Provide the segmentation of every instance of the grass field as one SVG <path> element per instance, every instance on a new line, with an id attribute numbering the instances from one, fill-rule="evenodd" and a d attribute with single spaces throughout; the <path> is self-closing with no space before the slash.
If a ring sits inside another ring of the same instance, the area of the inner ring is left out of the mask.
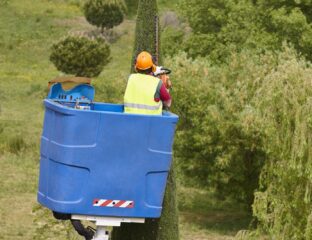
<path id="1" fill-rule="evenodd" d="M 52 218 L 44 212 L 33 212 L 36 202 L 36 195 L 39 161 L 39 146 L 43 115 L 42 99 L 47 95 L 47 82 L 60 74 L 49 61 L 49 47 L 58 40 L 69 32 L 80 31 L 88 31 L 93 28 L 84 21 L 79 5 L 79 1 L 71 0 L 11 0 L 5 5 L 0 5 L 0 147 L 0 239 L 11 240 L 26 239 L 66 239 L 65 234 L 55 235 L 47 234 Z M 219 207 L 217 202 L 207 193 L 184 188 L 180 191 L 181 201 L 181 237 L 186 240 L 215 239 L 231 239 L 239 229 L 246 228 L 249 220 L 245 213 L 237 209 L 225 206 Z M 94 80 L 97 101 L 116 102 L 121 101 L 128 73 L 129 73 L 133 42 L 134 20 L 127 20 L 114 30 L 119 37 L 111 46 L 112 59 L 100 76 Z M 161 9 L 167 9 L 173 5 L 165 5 L 165 1 L 161 1 Z M 192 198 L 185 199 L 193 190 Z M 71 239 L 79 239 L 72 235 Z M 43 229 L 45 233 L 39 232 Z M 40 216 L 45 218 L 40 220 Z M 63 225 L 60 229 L 64 229 Z"/>

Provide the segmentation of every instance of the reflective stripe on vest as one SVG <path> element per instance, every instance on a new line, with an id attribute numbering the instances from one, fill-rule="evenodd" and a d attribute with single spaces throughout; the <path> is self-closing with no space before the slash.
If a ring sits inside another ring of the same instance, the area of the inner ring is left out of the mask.
<path id="1" fill-rule="evenodd" d="M 160 79 L 156 78 L 152 76 L 141 74 L 131 74 L 128 80 L 126 91 L 124 97 L 124 108 L 126 113 L 142 114 L 155 115 L 162 115 L 162 101 L 155 102 L 154 98 Z"/>

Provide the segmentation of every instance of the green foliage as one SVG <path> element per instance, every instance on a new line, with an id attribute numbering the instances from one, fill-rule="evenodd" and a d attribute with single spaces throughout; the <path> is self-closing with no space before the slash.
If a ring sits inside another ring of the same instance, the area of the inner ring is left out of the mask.
<path id="1" fill-rule="evenodd" d="M 263 80 L 262 86 L 259 88 L 254 100 L 262 114 L 264 129 L 267 133 L 265 145 L 266 152 L 268 153 L 265 166 L 261 174 L 261 188 L 256 194 L 254 206 L 254 213 L 260 222 L 261 228 L 268 233 L 275 239 L 311 239 L 311 209 L 312 205 L 311 192 L 312 171 L 311 167 L 312 159 L 311 149 L 312 133 L 311 123 L 312 115 L 312 93 L 311 82 L 312 66 L 301 59 L 298 59 L 293 51 L 288 50 L 278 56 L 278 63 L 274 70 L 269 72 Z"/>
<path id="2" fill-rule="evenodd" d="M 182 0 L 180 6 L 180 12 L 187 20 L 193 31 L 190 37 L 186 40 L 185 49 L 189 56 L 193 58 L 199 56 L 208 56 L 210 60 L 214 63 L 226 62 L 233 51 L 239 52 L 245 49 L 251 49 L 258 53 L 264 52 L 266 50 L 280 50 L 282 46 L 282 42 L 286 41 L 290 43 L 307 58 L 311 61 L 312 36 L 311 13 L 312 5 L 311 1 L 260 1 L 241 0 L 237 1 L 233 0 Z M 302 2 L 297 4 L 293 2 Z"/>
<path id="3" fill-rule="evenodd" d="M 276 44 L 280 44 L 281 42 L 285 40 L 293 44 L 295 48 L 307 58 L 307 59 L 312 60 L 311 50 L 312 44 L 312 30 L 311 15 L 305 15 L 303 11 L 299 7 L 295 7 L 295 6 L 291 8 L 284 5 L 278 8 L 268 10 L 266 4 L 258 6 L 259 11 L 262 11 L 265 16 L 262 21 L 265 28 L 267 32 L 271 34 L 276 36 Z M 309 7 L 312 8 L 312 2 L 310 2 Z"/>
<path id="4" fill-rule="evenodd" d="M 222 200 L 231 197 L 250 206 L 253 200 L 253 191 L 257 188 L 259 174 L 265 158 L 265 153 L 263 148 L 264 134 L 261 130 L 259 120 L 259 112 L 249 103 L 255 90 L 253 87 L 257 78 L 262 77 L 265 73 L 259 63 L 259 59 L 245 53 L 240 55 L 234 54 L 231 59 L 231 64 L 218 67 L 210 67 L 208 60 L 200 59 L 194 61 L 182 55 L 170 61 L 175 76 L 173 97 L 174 101 L 173 111 L 180 115 L 180 120 L 175 145 L 175 152 L 183 172 L 188 176 L 193 178 L 203 186 L 214 189 Z"/>
<path id="5" fill-rule="evenodd" d="M 159 51 L 161 46 L 160 43 L 159 31 L 155 31 L 160 28 L 159 27 L 158 15 L 157 2 L 154 0 L 153 1 L 147 0 L 140 0 L 139 3 L 137 16 L 136 23 L 135 38 L 134 47 L 133 60 L 131 66 L 132 71 L 134 71 L 134 61 L 137 55 L 142 51 L 147 51 L 152 54 L 155 60 L 158 60 L 159 64 L 161 62 L 159 58 L 160 56 Z"/>
<path id="6" fill-rule="evenodd" d="M 195 33 L 215 33 L 220 32 L 223 25 L 227 22 L 228 16 L 231 10 L 232 1 L 220 0 L 194 0 L 188 1 L 184 0 L 186 1 L 181 1 L 180 6 L 182 13 L 187 19 L 191 27 Z M 205 9 L 207 11 L 202 11 Z"/>
<path id="7" fill-rule="evenodd" d="M 284 8 L 288 11 L 286 12 L 291 12 L 294 8 L 298 8 L 306 17 L 309 23 L 311 23 L 312 19 L 312 11 L 311 4 L 312 4 L 311 0 L 255 0 L 254 2 L 258 5 L 262 7 L 264 9 L 270 9 L 268 8 L 275 9 Z"/>
<path id="8" fill-rule="evenodd" d="M 230 63 L 212 67 L 206 59 L 189 60 L 185 55 L 179 55 L 170 60 L 172 69 L 175 74 L 174 97 L 174 107 L 173 111 L 179 114 L 180 118 L 175 146 L 175 151 L 180 167 L 186 175 L 196 179 L 201 185 L 214 189 L 219 196 L 225 198 L 232 197 L 237 200 L 251 205 L 253 198 L 253 193 L 256 189 L 253 213 L 259 224 L 259 230 L 263 231 L 272 239 L 311 239 L 311 213 L 312 203 L 311 192 L 312 172 L 311 168 L 312 162 L 311 146 L 312 138 L 312 95 L 311 80 L 312 68 L 311 64 L 299 58 L 294 49 L 283 46 L 283 52 L 276 55 L 269 52 L 259 56 L 247 51 L 231 55 Z M 255 232 L 241 232 L 237 239 L 257 239 Z"/>
<path id="9" fill-rule="evenodd" d="M 210 34 L 191 34 L 185 41 L 182 46 L 183 46 L 183 50 L 187 52 L 189 57 L 193 58 L 200 57 L 205 57 L 207 53 L 209 53 L 210 59 L 214 59 L 217 62 L 218 59 L 223 59 L 227 57 L 228 57 L 229 53 L 220 42 L 220 45 L 216 40 L 214 35 Z"/>
<path id="10" fill-rule="evenodd" d="M 57 69 L 65 73 L 69 74 L 73 74 L 77 76 L 92 77 L 98 76 L 101 72 L 110 59 L 110 48 L 102 38 L 93 39 L 89 39 L 85 37 L 68 36 L 68 37 L 53 45 L 51 50 L 50 61 L 53 62 Z"/>
<path id="11" fill-rule="evenodd" d="M 265 33 L 260 27 L 257 11 L 252 3 L 248 1 L 241 1 L 237 3 L 231 0 L 229 1 L 222 0 L 212 1 L 213 0 L 203 1 L 202 0 L 186 1 L 182 0 L 180 7 L 181 13 L 186 17 L 189 23 L 192 28 L 193 32 L 186 40 L 184 45 L 184 49 L 190 57 L 194 58 L 198 56 L 208 56 L 213 63 L 225 62 L 231 55 L 233 51 L 237 52 L 247 48 L 256 49 L 260 51 L 267 47 L 271 47 L 271 36 Z M 208 9 L 208 15 L 203 9 Z"/>
<path id="12" fill-rule="evenodd" d="M 165 56 L 173 56 L 178 52 L 183 50 L 183 48 L 181 48 L 181 44 L 183 43 L 184 36 L 184 32 L 181 30 L 177 30 L 172 27 L 166 27 L 162 32 L 161 36 L 161 40 L 162 44 L 161 47 L 161 51 L 164 55 Z"/>
<path id="13" fill-rule="evenodd" d="M 125 3 L 121 0 L 88 0 L 85 2 L 84 9 L 84 14 L 86 18 L 89 23 L 101 28 L 103 30 L 104 28 L 109 29 L 122 23 L 123 21 L 123 15 L 125 11 Z"/>

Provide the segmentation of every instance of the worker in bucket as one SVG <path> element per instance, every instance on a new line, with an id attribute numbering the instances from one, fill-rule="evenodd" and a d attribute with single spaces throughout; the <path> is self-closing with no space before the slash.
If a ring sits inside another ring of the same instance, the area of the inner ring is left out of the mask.
<path id="1" fill-rule="evenodd" d="M 135 65 L 135 69 L 137 73 L 131 74 L 128 80 L 127 86 L 124 97 L 124 107 L 125 113 L 141 114 L 156 115 L 161 115 L 162 113 L 163 106 L 167 108 L 171 106 L 171 97 L 165 85 L 162 80 L 154 76 L 154 72 L 157 70 L 150 53 L 144 51 L 137 55 Z"/>

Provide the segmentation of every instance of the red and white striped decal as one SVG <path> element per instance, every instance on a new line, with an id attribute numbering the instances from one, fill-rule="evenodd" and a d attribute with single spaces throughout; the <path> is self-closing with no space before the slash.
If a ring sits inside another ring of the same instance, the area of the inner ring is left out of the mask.
<path id="1" fill-rule="evenodd" d="M 133 208 L 134 206 L 134 201 L 117 200 L 99 199 L 94 199 L 93 202 L 93 206 L 96 207 L 107 207 L 124 208 Z"/>

